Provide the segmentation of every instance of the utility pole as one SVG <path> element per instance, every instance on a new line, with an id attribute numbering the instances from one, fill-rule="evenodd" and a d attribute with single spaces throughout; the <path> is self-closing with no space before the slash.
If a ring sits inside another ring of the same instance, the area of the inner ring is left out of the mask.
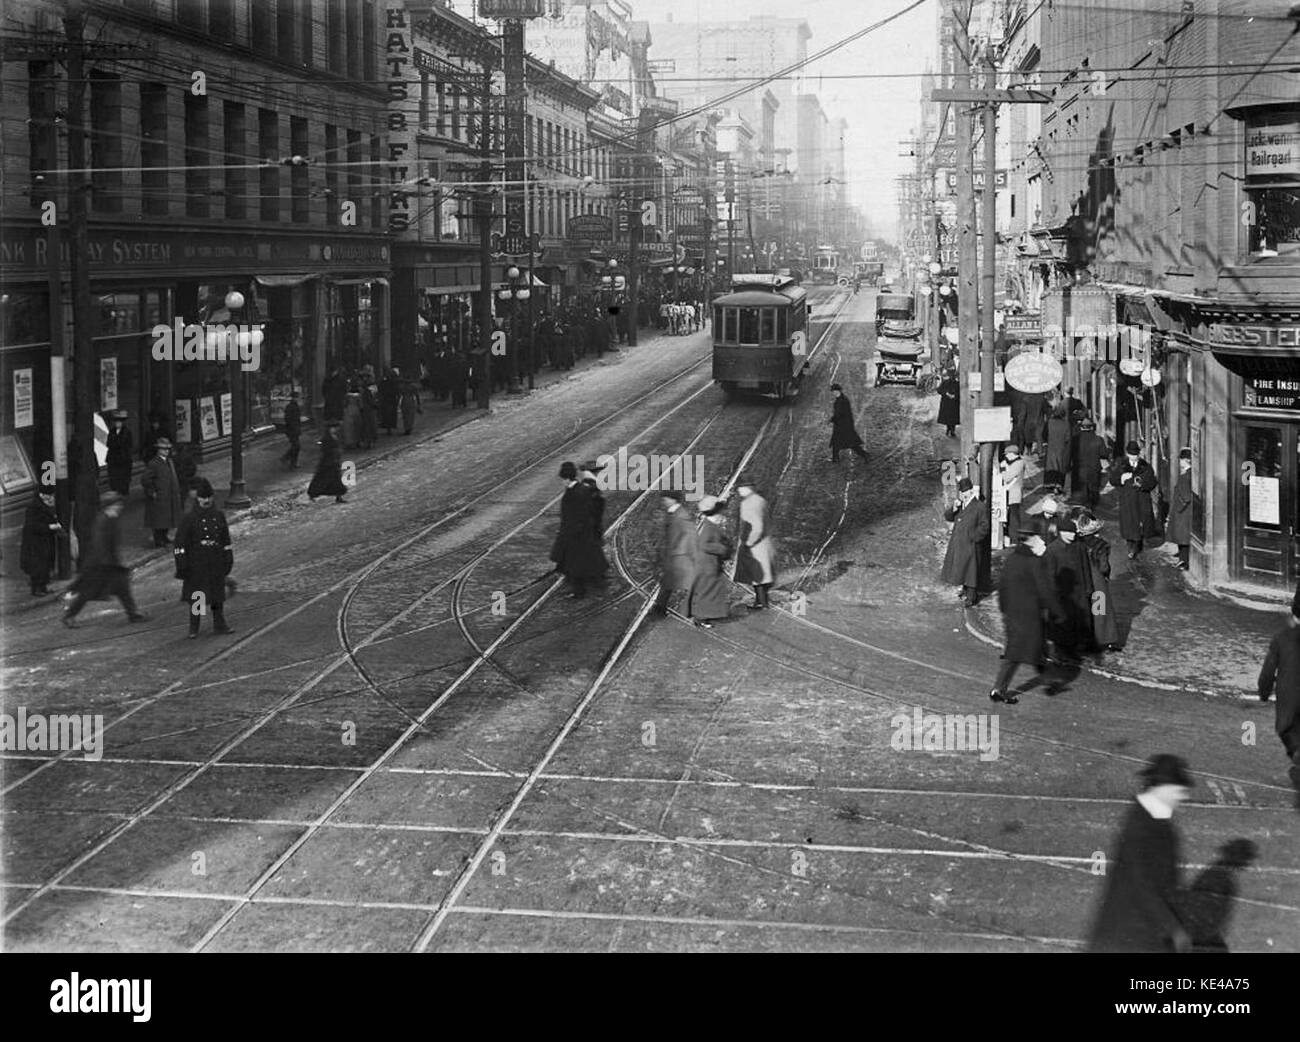
<path id="1" fill-rule="evenodd" d="M 984 143 L 983 242 L 983 251 L 980 370 L 981 374 L 980 407 L 989 409 L 994 405 L 995 357 L 995 328 L 994 321 L 996 282 L 996 134 L 997 109 L 995 103 L 990 100 L 983 109 Z M 992 487 L 994 444 L 986 442 L 980 446 L 981 487 L 986 495 Z M 987 86 L 991 90 L 996 88 L 996 70 L 991 52 L 986 56 L 989 63 L 989 77 Z"/>
<path id="2" fill-rule="evenodd" d="M 482 76 L 482 107 L 479 124 L 481 161 L 479 179 L 481 187 L 474 199 L 474 213 L 478 222 L 480 273 L 480 292 L 479 296 L 481 368 L 477 397 L 478 408 L 486 410 L 490 409 L 491 381 L 491 361 L 493 336 L 492 319 L 492 260 L 491 235 L 493 216 L 492 191 L 492 155 L 489 113 L 492 77 L 490 65 L 485 58 Z"/>
<path id="3" fill-rule="evenodd" d="M 979 476 L 969 473 L 969 463 L 974 453 L 974 406 L 970 393 L 970 374 L 975 371 L 978 347 L 977 274 L 977 237 L 973 220 L 974 192 L 972 162 L 972 118 L 966 108 L 953 105 L 950 116 L 956 121 L 958 254 L 958 309 L 961 454 L 969 476 L 973 481 Z M 955 91 L 969 91 L 971 87 L 969 26 L 971 15 L 971 4 L 953 3 L 955 67 L 953 81 Z M 988 494 L 987 486 L 981 485 L 982 494 Z"/>
<path id="4" fill-rule="evenodd" d="M 47 203 L 53 203 L 53 217 L 47 228 L 47 266 L 49 282 L 49 307 L 51 414 L 51 454 L 54 467 L 56 515 L 65 528 L 58 534 L 57 577 L 64 580 L 71 576 L 71 559 L 69 533 L 72 529 L 69 505 L 65 360 L 62 278 L 62 246 L 60 202 L 55 168 L 48 173 L 51 190 Z M 37 482 L 43 482 L 46 476 L 46 468 L 41 466 Z M 58 143 L 54 139 L 55 165 L 57 167 Z"/>
<path id="5" fill-rule="evenodd" d="M 78 2 L 69 5 L 64 21 L 65 34 L 68 44 L 68 190 L 70 277 L 73 311 L 73 349 L 74 439 L 78 450 L 75 461 L 76 483 L 72 493 L 74 504 L 74 527 L 82 544 L 87 546 L 98 507 L 98 462 L 94 449 L 94 417 L 97 407 L 95 392 L 98 380 L 91 319 L 87 203 L 90 186 L 86 172 L 85 124 L 84 120 L 86 81 L 84 66 L 84 37 L 85 15 Z M 64 423 L 64 416 L 55 416 L 56 423 Z"/>

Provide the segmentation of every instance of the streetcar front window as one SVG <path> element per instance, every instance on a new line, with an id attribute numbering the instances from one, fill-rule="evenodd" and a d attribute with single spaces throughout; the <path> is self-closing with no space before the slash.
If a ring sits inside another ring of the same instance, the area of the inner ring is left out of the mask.
<path id="1" fill-rule="evenodd" d="M 741 344 L 750 344 L 755 345 L 759 343 L 759 318 L 758 309 L 747 308 L 740 310 L 740 333 L 739 338 Z"/>
<path id="2" fill-rule="evenodd" d="M 731 308 L 727 308 L 722 310 L 724 315 L 723 332 L 723 342 L 728 343 L 738 343 L 737 309 Z"/>
<path id="3" fill-rule="evenodd" d="M 777 312 L 777 341 L 781 343 L 787 342 L 790 336 L 789 323 L 789 310 L 782 309 Z"/>
<path id="4" fill-rule="evenodd" d="M 761 335 L 760 342 L 765 343 L 774 343 L 776 340 L 776 311 L 770 309 L 763 309 L 761 313 Z"/>

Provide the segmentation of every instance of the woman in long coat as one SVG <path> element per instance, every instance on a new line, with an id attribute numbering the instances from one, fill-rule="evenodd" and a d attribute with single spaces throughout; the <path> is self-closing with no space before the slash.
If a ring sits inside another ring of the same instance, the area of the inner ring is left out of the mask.
<path id="1" fill-rule="evenodd" d="M 569 581 L 571 598 L 584 597 L 587 584 L 603 581 L 608 566 L 595 530 L 592 506 L 588 489 L 578 478 L 577 467 L 571 462 L 565 462 L 560 469 L 560 477 L 567 484 L 560 503 L 560 527 L 549 556 L 557 571 Z"/>
<path id="2" fill-rule="evenodd" d="M 1087 552 L 1089 567 L 1089 581 L 1094 594 L 1101 593 L 1102 597 L 1093 601 L 1090 612 L 1094 643 L 1101 649 L 1112 651 L 1120 646 L 1120 635 L 1118 627 L 1115 602 L 1111 594 L 1110 577 L 1111 573 L 1110 543 L 1101 536 L 1103 523 L 1085 510 L 1076 520 L 1079 541 Z"/>
<path id="3" fill-rule="evenodd" d="M 374 381 L 373 372 L 366 370 L 362 375 L 360 389 L 361 424 L 359 434 L 361 448 L 372 448 L 378 441 L 378 387 Z"/>
<path id="4" fill-rule="evenodd" d="M 407 380 L 401 380 L 399 387 L 400 397 L 399 402 L 404 435 L 410 435 L 413 430 L 416 412 L 422 412 L 419 385 L 413 381 Z"/>
<path id="5" fill-rule="evenodd" d="M 730 558 L 733 547 L 723 528 L 725 503 L 712 496 L 706 496 L 700 502 L 698 508 L 703 522 L 697 541 L 694 570 L 695 576 L 689 600 L 688 613 L 699 627 L 710 628 L 710 620 L 728 617 L 730 609 L 729 597 L 730 583 L 723 569 L 724 563 Z"/>
<path id="6" fill-rule="evenodd" d="M 48 594 L 47 584 L 55 566 L 58 533 L 63 529 L 55 511 L 55 496 L 42 490 L 27 508 L 23 525 L 20 555 L 20 568 L 30 578 L 30 587 L 33 597 Z"/>
<path id="7" fill-rule="evenodd" d="M 1158 484 L 1157 476 L 1149 463 L 1141 457 L 1139 443 L 1130 440 L 1125 447 L 1125 455 L 1111 467 L 1110 482 L 1117 490 L 1121 536 L 1128 542 L 1130 560 L 1135 560 L 1143 548 L 1145 540 L 1157 532 L 1157 528 L 1150 493 Z"/>
<path id="8" fill-rule="evenodd" d="M 942 582 L 961 587 L 958 596 L 965 604 L 972 605 L 978 601 L 980 591 L 989 589 L 990 582 L 990 521 L 988 505 L 977 498 L 970 479 L 962 478 L 958 485 L 958 501 L 944 512 L 944 519 L 954 523 L 941 574 Z"/>
<path id="9" fill-rule="evenodd" d="M 954 372 L 948 369 L 938 387 L 940 399 L 937 422 L 945 427 L 945 432 L 948 437 L 955 437 L 955 429 L 960 423 L 960 387 Z"/>
<path id="10" fill-rule="evenodd" d="M 1063 491 L 1065 482 L 1065 475 L 1071 470 L 1071 454 L 1072 428 L 1064 403 L 1057 403 L 1047 424 L 1047 450 L 1044 468 L 1044 484 Z"/>
<path id="11" fill-rule="evenodd" d="M 832 454 L 831 461 L 837 463 L 840 451 L 849 449 L 865 461 L 868 457 L 862 446 L 862 440 L 855 427 L 851 404 L 843 392 L 841 385 L 837 383 L 831 386 L 835 396 L 831 421 L 832 431 L 830 446 Z"/>
<path id="12" fill-rule="evenodd" d="M 761 610 L 770 606 L 769 591 L 774 582 L 774 561 L 775 549 L 770 530 L 768 505 L 766 500 L 757 493 L 750 478 L 742 477 L 736 486 L 740 499 L 740 528 L 738 536 L 735 581 L 753 585 L 755 592 L 755 602 L 749 606 L 751 610 Z"/>
<path id="13" fill-rule="evenodd" d="M 329 421 L 320 442 L 320 457 L 315 472 L 307 490 L 309 498 L 314 500 L 317 496 L 334 495 L 338 504 L 346 502 L 344 498 L 348 490 L 341 478 L 341 452 L 338 439 L 339 423 L 335 421 Z"/>

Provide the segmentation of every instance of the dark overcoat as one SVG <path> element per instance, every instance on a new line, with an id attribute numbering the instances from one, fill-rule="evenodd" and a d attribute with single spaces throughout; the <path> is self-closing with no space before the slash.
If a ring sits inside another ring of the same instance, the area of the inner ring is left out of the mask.
<path id="1" fill-rule="evenodd" d="M 940 577 L 947 584 L 964 586 L 986 591 L 990 584 L 990 524 L 988 503 L 973 498 L 965 507 L 956 504 L 944 512 L 944 519 L 954 523 Z"/>
<path id="2" fill-rule="evenodd" d="M 1048 547 L 1042 560 L 1052 581 L 1054 591 L 1066 619 L 1062 624 L 1048 628 L 1052 639 L 1067 647 L 1090 647 L 1093 642 L 1091 567 L 1086 547 L 1077 539 L 1068 543 L 1062 538 L 1055 539 Z"/>
<path id="3" fill-rule="evenodd" d="M 833 452 L 862 445 L 862 440 L 855 428 L 851 404 L 843 394 L 836 396 L 833 404 L 831 445 Z"/>
<path id="4" fill-rule="evenodd" d="M 691 590 L 688 613 L 693 618 L 704 620 L 727 618 L 730 608 L 730 583 L 723 569 L 724 562 L 730 557 L 733 548 L 730 540 L 721 526 L 706 519 L 698 534 L 694 562 L 695 577 Z"/>
<path id="5" fill-rule="evenodd" d="M 1088 487 L 1100 488 L 1103 470 L 1110 463 L 1110 451 L 1104 439 L 1093 431 L 1081 431 L 1076 442 L 1076 467 L 1081 482 Z"/>
<path id="6" fill-rule="evenodd" d="M 588 488 L 580 482 L 573 482 L 563 493 L 560 506 L 560 527 L 551 550 L 550 559 L 562 575 L 573 580 L 598 580 L 605 575 L 607 564 L 594 528 L 592 507 Z"/>
<path id="7" fill-rule="evenodd" d="M 129 494 L 130 480 L 133 464 L 133 437 L 130 429 L 124 423 L 120 430 L 116 428 L 109 431 L 107 438 L 107 452 L 106 463 L 110 488 L 124 496 Z"/>
<path id="8" fill-rule="evenodd" d="M 1019 544 L 1006 559 L 999 584 L 999 607 L 1003 615 L 1006 641 L 1003 658 L 1015 662 L 1040 666 L 1044 656 L 1044 614 L 1059 621 L 1063 616 L 1044 564 L 1027 545 Z"/>
<path id="9" fill-rule="evenodd" d="M 1039 443 L 1043 437 L 1043 429 L 1046 410 L 1046 399 L 1044 394 L 1026 394 L 1024 404 L 1024 435 L 1027 442 Z"/>
<path id="10" fill-rule="evenodd" d="M 956 426 L 960 424 L 960 415 L 959 384 L 955 378 L 949 378 L 942 381 L 937 388 L 940 398 L 937 423 L 946 426 Z"/>
<path id="11" fill-rule="evenodd" d="M 384 378 L 379 387 L 379 426 L 386 430 L 394 430 L 397 426 L 398 407 L 400 392 L 399 380 L 390 374 Z"/>
<path id="12" fill-rule="evenodd" d="M 89 549 L 83 554 L 80 574 L 69 589 L 73 592 L 78 593 L 90 600 L 101 600 L 129 589 L 129 570 L 121 563 L 119 518 L 112 517 L 102 510 L 97 515 L 93 526 Z"/>
<path id="13" fill-rule="evenodd" d="M 225 599 L 226 579 L 233 567 L 233 554 L 228 525 L 224 514 L 212 506 L 204 508 L 200 506 L 184 517 L 177 532 L 173 551 L 177 576 L 183 580 L 183 598 L 191 605 L 194 592 L 202 592 L 209 606 L 215 608 L 223 604 Z"/>
<path id="14" fill-rule="evenodd" d="M 1300 628 L 1289 625 L 1272 638 L 1258 682 L 1258 689 L 1261 700 L 1272 696 L 1276 696 L 1276 731 L 1293 759 L 1300 754 Z"/>
<path id="15" fill-rule="evenodd" d="M 682 506 L 668 514 L 665 520 L 661 544 L 660 563 L 660 585 L 667 590 L 691 590 L 694 581 L 697 534 L 693 523 Z"/>
<path id="16" fill-rule="evenodd" d="M 283 419 L 284 429 L 287 438 L 292 441 L 296 441 L 300 438 L 301 430 L 301 410 L 299 404 L 296 400 L 291 400 L 285 407 Z"/>
<path id="17" fill-rule="evenodd" d="M 419 385 L 412 381 L 402 381 L 400 385 L 400 396 L 399 400 L 403 429 L 408 431 L 413 429 L 416 412 L 422 412 Z"/>
<path id="18" fill-rule="evenodd" d="M 1184 929 L 1176 907 L 1178 888 L 1178 838 L 1170 819 L 1155 819 L 1135 800 L 1127 812 L 1117 847 L 1106 876 L 1106 888 L 1089 940 L 1089 951 L 1097 953 L 1168 953 L 1174 951 L 1173 938 Z"/>
<path id="19" fill-rule="evenodd" d="M 1191 476 L 1190 471 L 1179 475 L 1175 483 L 1170 501 L 1170 511 L 1167 524 L 1167 539 L 1179 545 L 1191 544 L 1192 499 Z"/>
<path id="20" fill-rule="evenodd" d="M 1136 466 L 1130 464 L 1126 455 L 1115 462 L 1110 471 L 1110 481 L 1117 491 L 1117 495 L 1121 536 L 1126 540 L 1140 540 L 1156 534 L 1157 530 L 1150 493 L 1157 485 L 1158 479 L 1151 465 L 1144 459 L 1139 457 Z M 1125 473 L 1133 473 L 1131 481 L 1122 481 Z"/>
<path id="21" fill-rule="evenodd" d="M 170 458 L 166 460 L 156 454 L 146 465 L 142 480 L 146 501 L 144 515 L 144 528 L 158 530 L 175 528 L 180 522 L 183 506 L 181 483 L 174 464 Z"/>
<path id="22" fill-rule="evenodd" d="M 320 458 L 307 492 L 310 497 L 326 495 L 343 496 L 348 490 L 341 478 L 341 459 L 339 442 L 326 431 L 320 442 Z"/>
<path id="23" fill-rule="evenodd" d="M 603 541 L 604 526 L 605 498 L 596 481 L 590 478 L 584 479 L 582 483 L 588 492 L 592 518 L 593 530 L 598 541 Z"/>
<path id="24" fill-rule="evenodd" d="M 59 524 L 55 508 L 45 505 L 38 497 L 28 506 L 25 514 L 20 551 L 20 569 L 33 578 L 47 579 L 55 566 L 57 543 L 57 529 L 51 527 Z"/>
<path id="25" fill-rule="evenodd" d="M 1045 471 L 1064 474 L 1070 470 L 1071 460 L 1071 426 L 1068 418 L 1052 416 L 1047 425 L 1047 453 L 1044 467 Z"/>
<path id="26" fill-rule="evenodd" d="M 1111 567 L 1110 562 L 1110 544 L 1099 534 L 1095 533 L 1076 540 L 1084 546 L 1088 559 L 1091 587 L 1094 593 L 1099 592 L 1104 595 L 1096 604 L 1097 610 L 1090 611 L 1094 642 L 1099 647 L 1104 648 L 1110 645 L 1119 646 L 1120 640 L 1115 603 L 1111 595 L 1110 582 Z"/>

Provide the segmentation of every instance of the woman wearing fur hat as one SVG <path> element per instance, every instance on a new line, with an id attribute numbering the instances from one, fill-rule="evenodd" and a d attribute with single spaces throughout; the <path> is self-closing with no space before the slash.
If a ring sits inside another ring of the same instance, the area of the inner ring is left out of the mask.
<path id="1" fill-rule="evenodd" d="M 732 554 L 733 546 L 724 529 L 726 502 L 713 496 L 706 496 L 697 504 L 702 523 L 698 536 L 694 561 L 695 577 L 691 590 L 688 611 L 697 626 L 710 629 L 712 620 L 726 618 L 730 610 L 729 595 L 730 583 L 722 567 Z"/>

